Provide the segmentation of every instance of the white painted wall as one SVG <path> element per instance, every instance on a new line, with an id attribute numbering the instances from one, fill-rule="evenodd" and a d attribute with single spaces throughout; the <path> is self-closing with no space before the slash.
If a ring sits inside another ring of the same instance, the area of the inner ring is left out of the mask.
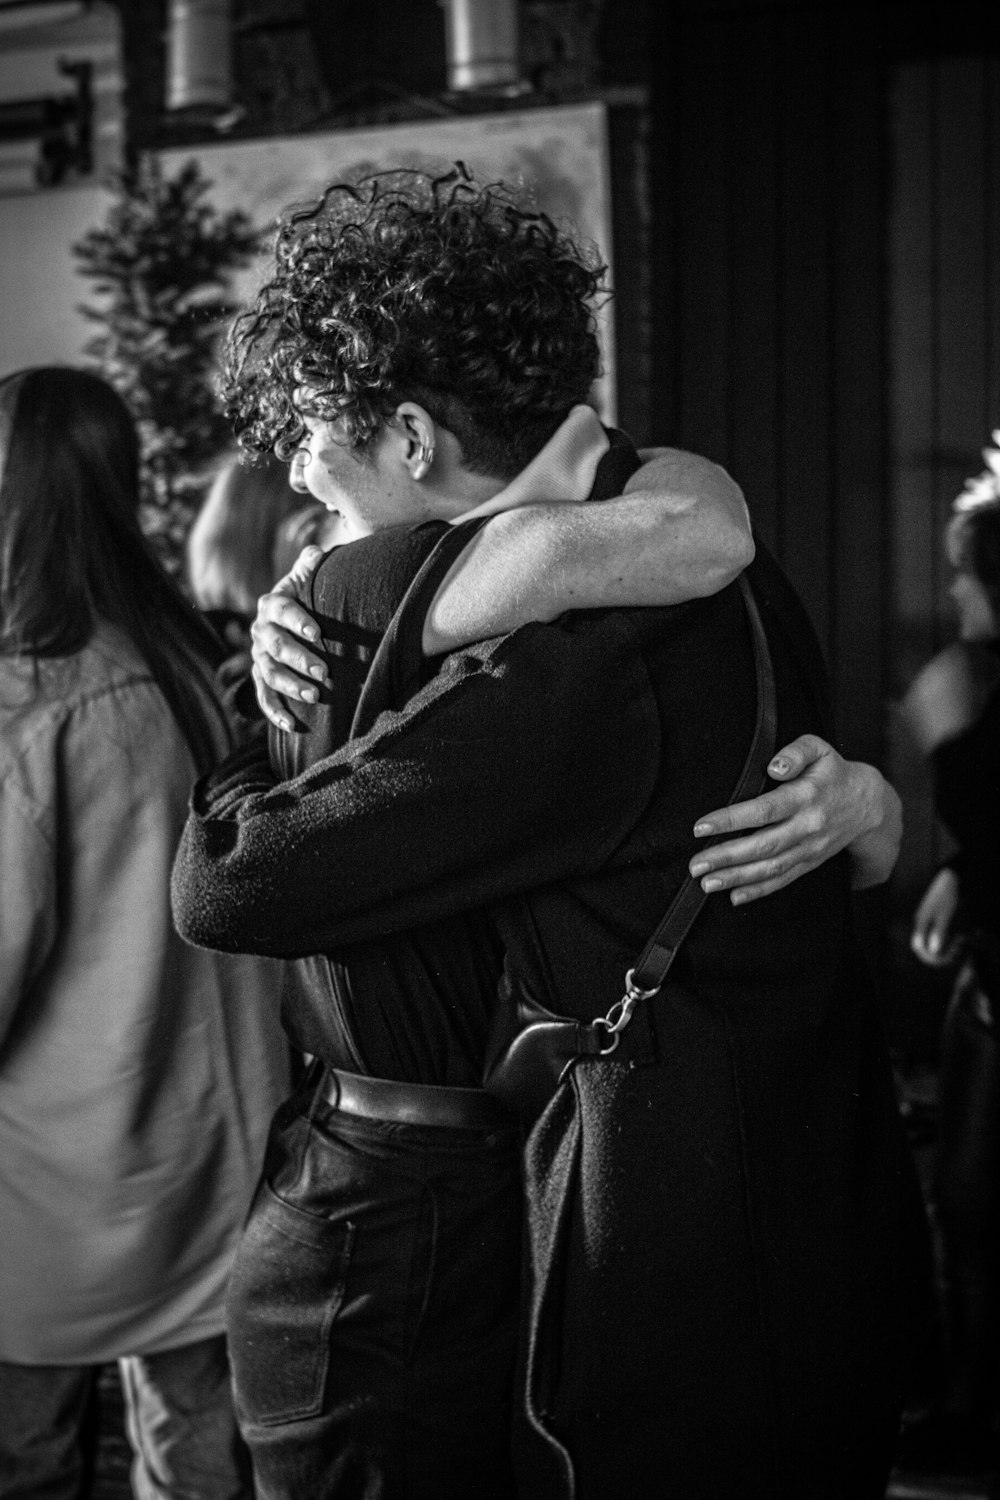
<path id="1" fill-rule="evenodd" d="M 76 309 L 90 294 L 90 285 L 76 272 L 71 246 L 82 234 L 103 222 L 109 199 L 101 183 L 120 161 L 122 124 L 120 23 L 117 11 L 103 0 L 88 6 L 66 3 L 0 9 L 0 104 L 64 95 L 71 86 L 59 70 L 60 61 L 90 60 L 94 68 L 94 172 L 84 179 L 47 189 L 34 187 L 35 141 L 0 141 L 0 374 L 29 364 L 78 361 L 92 329 Z"/>
<path id="2" fill-rule="evenodd" d="M 102 224 L 110 200 L 104 190 L 88 187 L 54 189 L 0 199 L 0 374 L 31 364 L 79 361 L 84 344 L 94 330 L 76 309 L 89 298 L 90 284 L 76 272 L 70 246 L 87 230 Z"/>

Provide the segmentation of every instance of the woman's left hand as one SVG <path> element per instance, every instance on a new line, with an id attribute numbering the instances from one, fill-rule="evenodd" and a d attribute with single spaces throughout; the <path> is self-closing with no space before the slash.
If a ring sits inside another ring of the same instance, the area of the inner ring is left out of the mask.
<path id="1" fill-rule="evenodd" d="M 708 813 L 695 826 L 696 838 L 737 834 L 744 830 L 759 830 L 706 848 L 691 860 L 689 870 L 707 892 L 728 891 L 733 904 L 744 904 L 779 890 L 847 847 L 851 856 L 853 886 L 866 887 L 887 880 L 898 855 L 902 826 L 901 805 L 897 794 L 876 768 L 863 762 L 847 761 L 823 739 L 807 733 L 777 752 L 767 771 L 779 785 L 756 798 Z"/>

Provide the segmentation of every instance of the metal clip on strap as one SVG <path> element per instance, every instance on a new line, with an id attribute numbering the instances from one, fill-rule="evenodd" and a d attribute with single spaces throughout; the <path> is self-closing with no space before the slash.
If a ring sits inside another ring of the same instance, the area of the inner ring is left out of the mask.
<path id="1" fill-rule="evenodd" d="M 606 1015 L 594 1019 L 591 1026 L 605 1032 L 606 1042 L 599 1055 L 608 1055 L 616 1049 L 639 1001 L 651 999 L 661 988 L 681 946 L 707 898 L 698 881 L 688 875 L 681 884 L 665 914 L 634 965 L 626 974 L 624 996 L 612 1005 Z M 777 709 L 773 663 L 756 602 L 748 582 L 742 575 L 738 581 L 750 621 L 757 683 L 757 707 L 754 734 L 739 779 L 729 800 L 732 805 L 752 795 L 764 784 L 766 766 L 774 750 L 777 726 Z"/>
<path id="2" fill-rule="evenodd" d="M 621 1034 L 630 1022 L 636 1004 L 642 1000 L 650 999 L 657 993 L 657 989 L 642 990 L 634 985 L 634 968 L 626 973 L 625 992 L 622 998 L 614 1003 L 606 1015 L 594 1019 L 592 1027 L 605 1032 L 605 1045 L 600 1048 L 598 1055 L 605 1056 L 610 1055 L 619 1045 Z"/>

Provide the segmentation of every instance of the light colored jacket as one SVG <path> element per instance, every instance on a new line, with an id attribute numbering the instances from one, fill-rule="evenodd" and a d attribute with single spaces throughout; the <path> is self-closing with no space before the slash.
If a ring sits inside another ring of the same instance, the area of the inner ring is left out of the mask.
<path id="1" fill-rule="evenodd" d="M 37 661 L 0 656 L 0 1360 L 71 1365 L 178 1346 L 221 1332 L 227 1271 L 259 1169 L 269 1119 L 287 1087 L 287 1050 L 278 1019 L 278 970 L 266 960 L 212 954 L 186 946 L 173 931 L 169 902 L 170 870 L 195 770 L 184 741 L 142 659 L 121 635 L 105 627 L 88 647 L 70 658 Z"/>

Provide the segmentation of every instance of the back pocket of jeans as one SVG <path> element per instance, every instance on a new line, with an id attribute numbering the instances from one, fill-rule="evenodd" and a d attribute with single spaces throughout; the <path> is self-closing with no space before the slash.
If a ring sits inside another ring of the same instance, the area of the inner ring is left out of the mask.
<path id="1" fill-rule="evenodd" d="M 241 1417 L 249 1424 L 272 1425 L 309 1418 L 321 1413 L 330 1354 L 330 1327 L 343 1301 L 354 1236 L 354 1224 L 344 1220 L 329 1220 L 304 1212 L 276 1196 L 266 1182 L 259 1186 L 231 1272 L 227 1304 L 227 1318 L 237 1404 Z"/>

